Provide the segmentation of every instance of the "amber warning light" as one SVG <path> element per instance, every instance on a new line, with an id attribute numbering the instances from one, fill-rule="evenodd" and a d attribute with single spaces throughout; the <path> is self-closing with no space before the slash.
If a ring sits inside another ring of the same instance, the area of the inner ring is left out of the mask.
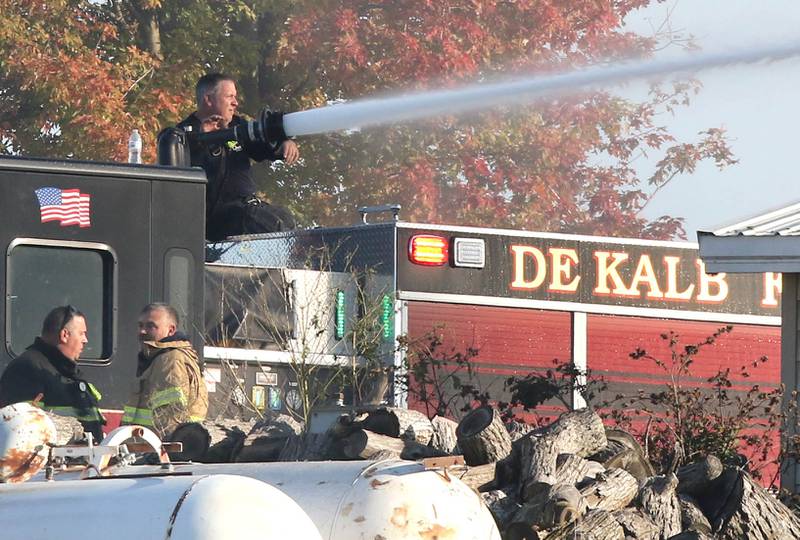
<path id="1" fill-rule="evenodd" d="M 410 261 L 416 264 L 434 266 L 440 266 L 447 263 L 449 257 L 448 240 L 444 237 L 433 235 L 416 235 L 411 237 L 409 244 L 409 257 Z"/>

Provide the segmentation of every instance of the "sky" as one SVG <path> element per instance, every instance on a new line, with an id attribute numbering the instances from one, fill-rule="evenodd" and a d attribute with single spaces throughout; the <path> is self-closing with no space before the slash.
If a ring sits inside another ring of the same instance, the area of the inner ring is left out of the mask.
<path id="1" fill-rule="evenodd" d="M 698 132 L 711 127 L 726 127 L 732 149 L 739 162 L 719 172 L 711 163 L 701 165 L 694 174 L 677 177 L 657 194 L 643 214 L 650 218 L 665 215 L 685 218 L 687 240 L 696 241 L 697 229 L 711 230 L 753 215 L 800 200 L 800 178 L 797 172 L 800 153 L 800 138 L 797 133 L 800 104 L 796 96 L 800 91 L 800 58 L 765 64 L 721 68 L 702 72 L 697 75 L 704 87 L 689 107 L 679 108 L 674 118 L 665 118 L 664 122 L 680 140 L 698 140 Z M 670 0 L 641 11 L 625 22 L 640 33 L 651 33 L 668 15 L 672 31 L 691 34 L 704 52 L 736 51 L 800 42 L 800 0 Z M 662 56 L 684 54 L 676 49 L 663 51 Z M 624 91 L 634 93 L 640 90 L 634 85 Z"/>

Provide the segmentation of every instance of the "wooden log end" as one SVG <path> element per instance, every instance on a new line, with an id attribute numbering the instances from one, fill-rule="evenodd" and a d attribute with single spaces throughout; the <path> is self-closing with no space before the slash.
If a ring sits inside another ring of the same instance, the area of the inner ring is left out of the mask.
<path id="1" fill-rule="evenodd" d="M 196 461 L 202 458 L 207 452 L 211 443 L 211 436 L 206 428 L 200 423 L 193 422 L 179 425 L 166 439 L 170 442 L 180 442 L 182 445 L 182 452 L 170 453 L 170 459 L 174 461 Z"/>

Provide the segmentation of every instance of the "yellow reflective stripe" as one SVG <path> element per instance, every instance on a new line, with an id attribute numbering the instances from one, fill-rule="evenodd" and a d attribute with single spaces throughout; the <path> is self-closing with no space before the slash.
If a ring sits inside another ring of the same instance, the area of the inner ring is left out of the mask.
<path id="1" fill-rule="evenodd" d="M 148 409 L 142 409 L 129 406 L 125 406 L 122 422 L 128 424 L 139 424 L 147 426 L 153 426 L 152 411 Z"/>
<path id="2" fill-rule="evenodd" d="M 156 409 L 156 408 L 174 403 L 179 403 L 184 406 L 187 404 L 187 400 L 181 388 L 177 387 L 171 387 L 161 391 L 153 393 L 149 401 L 150 409 Z"/>
<path id="3" fill-rule="evenodd" d="M 88 387 L 89 391 L 94 398 L 98 401 L 102 400 L 102 395 L 99 391 L 92 383 L 88 383 Z"/>
<path id="4" fill-rule="evenodd" d="M 135 425 L 139 425 L 147 427 L 153 427 L 155 423 L 151 420 L 147 420 L 140 417 L 136 418 L 133 418 L 135 419 L 127 421 L 124 423 Z"/>
<path id="5" fill-rule="evenodd" d="M 124 406 L 124 412 L 125 416 L 129 415 L 136 416 L 142 416 L 146 418 L 152 418 L 152 413 L 150 409 L 138 408 L 131 406 Z"/>
<path id="6" fill-rule="evenodd" d="M 204 416 L 190 416 L 189 419 L 190 422 L 201 422 L 206 419 L 205 418 Z"/>
<path id="7" fill-rule="evenodd" d="M 42 403 L 42 408 L 45 410 L 61 416 L 72 417 L 78 419 L 79 421 L 92 422 L 98 422 L 103 420 L 102 414 L 96 409 L 91 409 L 89 414 L 84 414 L 77 408 L 66 406 L 49 406 Z"/>

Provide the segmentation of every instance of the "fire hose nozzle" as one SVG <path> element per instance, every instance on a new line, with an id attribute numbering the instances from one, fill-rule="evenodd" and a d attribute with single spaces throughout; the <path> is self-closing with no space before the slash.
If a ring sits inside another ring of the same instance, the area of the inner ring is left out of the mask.
<path id="1" fill-rule="evenodd" d="M 262 129 L 266 136 L 266 141 L 273 143 L 280 142 L 289 138 L 284 129 L 283 121 L 284 113 L 279 111 L 270 111 L 267 107 L 260 112 L 260 122 Z"/>
<path id="2" fill-rule="evenodd" d="M 245 144 L 261 143 L 275 146 L 289 138 L 284 129 L 283 117 L 285 113 L 273 111 L 263 108 L 257 119 L 245 121 L 231 128 L 202 133 L 194 133 L 187 130 L 176 128 L 167 128 L 160 133 L 158 139 L 158 164 L 165 165 L 186 167 L 190 166 L 190 155 L 188 147 L 190 139 L 205 143 L 223 144 L 229 141 L 235 141 Z"/>
<path id="3" fill-rule="evenodd" d="M 234 140 L 243 144 L 262 143 L 274 145 L 288 138 L 283 128 L 283 112 L 276 112 L 263 108 L 257 119 L 245 121 L 231 128 L 202 133 L 190 134 L 190 136 L 201 142 L 210 143 L 220 143 Z"/>

